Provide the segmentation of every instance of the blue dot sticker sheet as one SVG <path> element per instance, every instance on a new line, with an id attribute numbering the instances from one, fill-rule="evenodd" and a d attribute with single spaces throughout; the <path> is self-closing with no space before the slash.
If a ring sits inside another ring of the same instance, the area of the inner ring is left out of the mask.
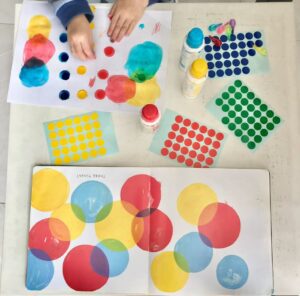
<path id="1" fill-rule="evenodd" d="M 212 79 L 217 78 L 236 76 L 256 74 L 259 73 L 264 73 L 269 71 L 269 61 L 267 51 L 266 42 L 262 31 L 254 31 L 256 32 L 251 32 L 232 34 L 229 38 L 225 35 L 217 36 L 213 36 L 219 38 L 222 42 L 221 48 L 215 45 L 207 35 L 205 38 L 205 45 L 200 54 L 201 57 L 206 59 L 209 68 L 208 77 Z"/>

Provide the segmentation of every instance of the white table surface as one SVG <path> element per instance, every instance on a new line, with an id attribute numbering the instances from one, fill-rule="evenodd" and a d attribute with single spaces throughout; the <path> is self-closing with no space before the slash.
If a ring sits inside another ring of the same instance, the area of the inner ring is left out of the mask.
<path id="1" fill-rule="evenodd" d="M 269 170 L 271 174 L 272 236 L 273 246 L 274 278 L 274 295 L 300 294 L 300 180 L 299 159 L 300 103 L 296 95 L 296 48 L 293 4 L 289 3 L 256 4 L 252 3 L 238 3 L 234 4 L 176 4 L 156 5 L 157 9 L 173 9 L 173 23 L 168 65 L 168 87 L 163 91 L 168 107 L 192 118 L 230 134 L 223 125 L 206 110 L 205 105 L 226 84 L 233 79 L 208 80 L 199 100 L 193 102 L 185 100 L 181 95 L 180 86 L 183 74 L 178 70 L 178 60 L 184 36 L 191 27 L 196 26 L 206 28 L 209 24 L 234 18 L 237 20 L 237 31 L 263 29 L 266 35 L 267 45 L 272 71 L 265 75 L 254 75 L 241 77 L 243 81 L 247 84 L 281 115 L 284 121 L 280 128 L 254 153 L 250 151 L 233 135 L 229 136 L 217 166 L 224 168 L 264 168 Z M 25 285 L 26 264 L 30 201 L 31 178 L 32 166 L 39 164 L 49 164 L 49 157 L 42 122 L 53 120 L 84 112 L 84 110 L 69 110 L 16 105 L 11 105 L 10 128 L 5 230 L 1 290 L 1 295 L 42 295 L 40 291 L 36 293 L 26 290 Z M 113 116 L 120 152 L 113 156 L 91 160 L 81 164 L 88 166 L 176 166 L 176 163 L 147 151 L 152 137 L 141 132 L 138 117 L 132 114 L 115 113 Z M 16 7 L 18 17 L 20 7 Z"/>

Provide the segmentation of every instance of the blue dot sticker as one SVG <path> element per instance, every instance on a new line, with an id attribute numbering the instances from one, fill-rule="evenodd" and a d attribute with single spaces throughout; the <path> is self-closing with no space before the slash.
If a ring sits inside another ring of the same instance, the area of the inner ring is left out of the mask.
<path id="1" fill-rule="evenodd" d="M 220 60 L 222 57 L 222 55 L 220 53 L 216 53 L 214 56 L 216 60 Z"/>
<path id="2" fill-rule="evenodd" d="M 223 54 L 223 58 L 227 59 L 230 58 L 230 53 L 228 52 L 224 52 Z"/>
<path id="3" fill-rule="evenodd" d="M 250 68 L 248 67 L 244 67 L 243 66 L 242 71 L 244 74 L 249 74 L 250 72 Z"/>
<path id="4" fill-rule="evenodd" d="M 220 51 L 220 47 L 219 47 L 215 45 L 213 47 L 214 52 L 215 51 Z"/>
<path id="5" fill-rule="evenodd" d="M 248 52 L 249 55 L 251 56 L 255 56 L 256 55 L 256 51 L 254 49 L 250 49 Z"/>
<path id="6" fill-rule="evenodd" d="M 240 42 L 239 42 L 238 46 L 240 47 L 238 48 L 244 49 L 246 47 L 246 43 L 242 41 Z"/>
<path id="7" fill-rule="evenodd" d="M 235 67 L 236 65 L 236 67 L 240 65 L 240 61 L 238 59 L 234 59 L 232 62 Z"/>
<path id="8" fill-rule="evenodd" d="M 230 60 L 226 60 L 224 63 L 225 67 L 231 67 L 232 64 Z"/>
<path id="9" fill-rule="evenodd" d="M 263 42 L 261 40 L 257 40 L 255 43 L 256 46 L 258 47 L 262 47 L 263 46 Z"/>
<path id="10" fill-rule="evenodd" d="M 262 36 L 261 32 L 258 31 L 254 33 L 254 37 L 258 39 L 262 37 Z"/>
<path id="11" fill-rule="evenodd" d="M 222 68 L 223 67 L 223 63 L 221 61 L 217 61 L 216 64 L 217 69 L 218 68 Z"/>
<path id="12" fill-rule="evenodd" d="M 227 43 L 223 43 L 221 47 L 223 50 L 228 50 L 229 49 L 229 45 Z"/>
<path id="13" fill-rule="evenodd" d="M 226 69 L 225 72 L 225 73 L 227 76 L 231 76 L 233 73 L 234 72 L 230 69 Z"/>
<path id="14" fill-rule="evenodd" d="M 241 58 L 242 57 L 246 57 L 248 54 L 246 50 L 241 50 L 240 53 Z"/>
<path id="15" fill-rule="evenodd" d="M 232 34 L 231 37 L 232 38 L 229 40 L 234 41 L 237 39 L 235 34 Z"/>
<path id="16" fill-rule="evenodd" d="M 246 38 L 250 40 L 253 38 L 253 34 L 249 32 L 247 33 L 246 34 Z"/>
<path id="17" fill-rule="evenodd" d="M 211 70 L 211 71 L 208 72 L 208 76 L 211 78 L 214 78 L 216 76 L 215 72 Z"/>
<path id="18" fill-rule="evenodd" d="M 236 75 L 240 75 L 241 73 L 241 69 L 239 68 L 235 68 L 234 71 L 235 76 Z"/>
<path id="19" fill-rule="evenodd" d="M 214 63 L 212 62 L 208 62 L 207 66 L 208 64 L 208 69 L 213 69 L 214 67 Z"/>
<path id="20" fill-rule="evenodd" d="M 228 39 L 226 35 L 222 35 L 220 38 L 220 39 L 222 42 L 226 42 Z"/>
<path id="21" fill-rule="evenodd" d="M 249 63 L 248 59 L 244 58 L 241 59 L 241 64 L 245 66 L 249 64 Z"/>
<path id="22" fill-rule="evenodd" d="M 211 52 L 212 51 L 212 47 L 210 45 L 206 45 L 208 46 L 205 46 L 204 50 L 206 51 L 204 52 Z"/>
<path id="23" fill-rule="evenodd" d="M 234 50 L 237 49 L 238 45 L 237 47 L 237 44 L 234 42 L 230 44 L 230 48 Z"/>
<path id="24" fill-rule="evenodd" d="M 62 52 L 61 54 L 60 52 L 59 59 L 61 62 L 67 62 L 69 60 L 69 56 L 68 53 L 64 52 Z"/>
<path id="25" fill-rule="evenodd" d="M 244 34 L 240 33 L 237 35 L 237 39 L 240 40 L 244 40 L 245 37 Z"/>
<path id="26" fill-rule="evenodd" d="M 59 75 L 62 80 L 69 80 L 70 76 L 70 72 L 66 70 L 62 70 L 64 71 L 61 71 Z"/>
<path id="27" fill-rule="evenodd" d="M 224 71 L 220 69 L 217 71 L 217 76 L 219 77 L 223 77 L 224 75 Z"/>
<path id="28" fill-rule="evenodd" d="M 210 44 L 211 40 L 209 37 L 205 37 L 205 44 Z"/>
<path id="29" fill-rule="evenodd" d="M 211 54 L 206 54 L 206 57 L 205 57 L 207 61 L 212 61 L 213 59 L 213 55 Z"/>
<path id="30" fill-rule="evenodd" d="M 59 37 L 59 39 L 62 43 L 66 43 L 68 39 L 67 34 L 68 33 L 61 33 Z"/>
<path id="31" fill-rule="evenodd" d="M 60 90 L 59 97 L 61 100 L 68 100 L 70 98 L 70 94 L 69 91 L 65 90 L 62 90 L 61 92 Z"/>
<path id="32" fill-rule="evenodd" d="M 232 50 L 231 55 L 233 58 L 237 58 L 239 54 L 238 53 L 237 51 L 233 51 Z"/>

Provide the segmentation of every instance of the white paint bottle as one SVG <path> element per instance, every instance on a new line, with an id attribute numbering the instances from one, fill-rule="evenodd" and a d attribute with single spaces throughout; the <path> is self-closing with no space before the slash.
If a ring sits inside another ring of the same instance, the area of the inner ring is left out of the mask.
<path id="1" fill-rule="evenodd" d="M 145 131 L 150 132 L 155 132 L 159 127 L 161 116 L 159 109 L 153 104 L 146 104 L 141 110 L 141 114 L 140 112 L 141 118 L 141 122 L 143 127 Z"/>
<path id="2" fill-rule="evenodd" d="M 208 71 L 208 67 L 207 63 L 204 59 L 200 58 L 194 61 L 187 72 L 184 80 L 182 86 L 182 92 L 185 97 L 189 99 L 193 99 L 197 98 L 197 97 L 201 91 L 206 80 Z"/>
<path id="3" fill-rule="evenodd" d="M 203 32 L 200 28 L 194 27 L 196 28 L 191 29 L 187 35 L 184 42 L 181 53 L 179 64 L 180 69 L 184 71 L 186 71 L 193 61 L 199 57 L 199 53 L 200 53 L 204 46 L 204 36 Z"/>

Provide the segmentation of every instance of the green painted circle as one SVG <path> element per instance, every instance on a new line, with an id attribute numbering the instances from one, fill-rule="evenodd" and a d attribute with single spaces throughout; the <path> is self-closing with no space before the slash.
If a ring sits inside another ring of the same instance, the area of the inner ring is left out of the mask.
<path id="1" fill-rule="evenodd" d="M 245 98 L 244 97 L 241 101 L 241 103 L 244 107 L 245 106 L 248 104 L 248 100 Z"/>
<path id="2" fill-rule="evenodd" d="M 258 135 L 254 137 L 254 141 L 257 143 L 261 143 L 262 139 L 262 137 Z"/>
<path id="3" fill-rule="evenodd" d="M 230 97 L 229 93 L 225 92 L 223 92 L 222 97 L 224 99 L 228 99 Z"/>
<path id="4" fill-rule="evenodd" d="M 249 113 L 245 110 L 241 112 L 241 116 L 244 118 L 247 118 L 249 115 Z"/>
<path id="5" fill-rule="evenodd" d="M 279 124 L 281 121 L 280 117 L 276 116 L 273 118 L 273 122 L 276 124 Z"/>
<path id="6" fill-rule="evenodd" d="M 234 93 L 236 90 L 234 86 L 230 86 L 228 89 L 228 90 L 230 93 Z"/>
<path id="7" fill-rule="evenodd" d="M 249 141 L 249 137 L 247 135 L 243 135 L 241 138 L 241 140 L 243 143 L 247 143 Z"/>
<path id="8" fill-rule="evenodd" d="M 244 122 L 241 126 L 242 129 L 246 131 L 247 129 L 248 131 L 249 125 L 250 124 L 245 123 Z"/>
<path id="9" fill-rule="evenodd" d="M 249 90 L 247 86 L 242 86 L 241 89 L 242 94 L 243 93 L 247 93 Z"/>
<path id="10" fill-rule="evenodd" d="M 224 104 L 222 107 L 222 109 L 224 112 L 228 112 L 230 108 L 227 104 Z"/>
<path id="11" fill-rule="evenodd" d="M 257 122 L 257 123 L 254 124 L 254 129 L 256 130 L 260 130 L 262 128 L 261 124 Z"/>
<path id="12" fill-rule="evenodd" d="M 234 111 L 240 112 L 242 110 L 242 106 L 238 104 L 236 105 L 235 105 L 234 109 L 236 110 Z"/>
<path id="13" fill-rule="evenodd" d="M 260 116 L 262 115 L 261 112 L 259 110 L 255 110 L 257 111 L 253 111 L 255 112 L 253 113 L 256 118 L 262 117 Z"/>
<path id="14" fill-rule="evenodd" d="M 223 104 L 223 100 L 221 98 L 217 98 L 219 99 L 216 99 L 215 103 L 217 106 L 221 106 Z"/>
<path id="15" fill-rule="evenodd" d="M 243 133 L 241 129 L 236 129 L 235 131 L 235 135 L 238 137 L 242 136 Z"/>
<path id="16" fill-rule="evenodd" d="M 232 106 L 234 106 L 236 102 L 236 100 L 232 98 L 231 97 L 228 101 L 228 104 Z"/>
<path id="17" fill-rule="evenodd" d="M 228 126 L 229 130 L 234 131 L 236 129 L 236 125 L 234 123 L 230 123 Z"/>
<path id="18" fill-rule="evenodd" d="M 234 83 L 235 86 L 237 87 L 241 87 L 242 83 L 242 81 L 240 80 L 236 80 Z"/>
<path id="19" fill-rule="evenodd" d="M 231 118 L 233 118 L 237 115 L 236 114 L 235 112 L 231 110 L 231 111 L 228 112 L 228 116 Z"/>
<path id="20" fill-rule="evenodd" d="M 249 104 L 247 107 L 247 109 L 249 112 L 253 112 L 255 110 L 255 106 L 253 104 Z"/>
<path id="21" fill-rule="evenodd" d="M 240 99 L 242 98 L 242 94 L 240 92 L 236 92 L 234 95 L 235 98 L 239 100 Z"/>
<path id="22" fill-rule="evenodd" d="M 253 92 L 248 92 L 247 96 L 249 100 L 250 98 L 251 100 L 254 99 L 255 95 Z"/>
<path id="23" fill-rule="evenodd" d="M 248 132 L 247 132 L 250 137 L 253 137 L 255 134 L 255 130 L 253 129 L 249 129 Z"/>
<path id="24" fill-rule="evenodd" d="M 260 110 L 263 112 L 265 112 L 268 108 L 269 107 L 265 104 L 261 104 L 260 106 Z"/>
<path id="25" fill-rule="evenodd" d="M 272 130 L 273 130 L 275 126 L 274 125 L 273 123 L 268 123 L 267 125 L 267 129 L 271 131 Z"/>
<path id="26" fill-rule="evenodd" d="M 249 142 L 247 145 L 248 148 L 252 150 L 256 148 L 256 144 L 253 142 Z"/>
<path id="27" fill-rule="evenodd" d="M 253 124 L 255 122 L 255 118 L 251 116 L 247 118 L 247 122 L 250 124 Z"/>
<path id="28" fill-rule="evenodd" d="M 228 124 L 230 120 L 228 117 L 223 117 L 222 120 L 223 125 L 224 124 Z"/>
<path id="29" fill-rule="evenodd" d="M 236 124 L 241 124 L 243 120 L 242 119 L 241 117 L 237 117 L 234 119 Z"/>
<path id="30" fill-rule="evenodd" d="M 261 100 L 259 98 L 255 98 L 253 101 L 254 105 L 259 106 L 261 104 Z"/>
<path id="31" fill-rule="evenodd" d="M 268 131 L 266 129 L 262 129 L 260 132 L 261 136 L 265 137 L 268 136 Z"/>
<path id="32" fill-rule="evenodd" d="M 266 124 L 268 121 L 267 117 L 263 116 L 260 118 L 260 122 L 263 124 Z"/>
<path id="33" fill-rule="evenodd" d="M 272 110 L 268 110 L 266 114 L 268 116 L 266 117 L 272 118 L 274 116 L 274 112 Z"/>

